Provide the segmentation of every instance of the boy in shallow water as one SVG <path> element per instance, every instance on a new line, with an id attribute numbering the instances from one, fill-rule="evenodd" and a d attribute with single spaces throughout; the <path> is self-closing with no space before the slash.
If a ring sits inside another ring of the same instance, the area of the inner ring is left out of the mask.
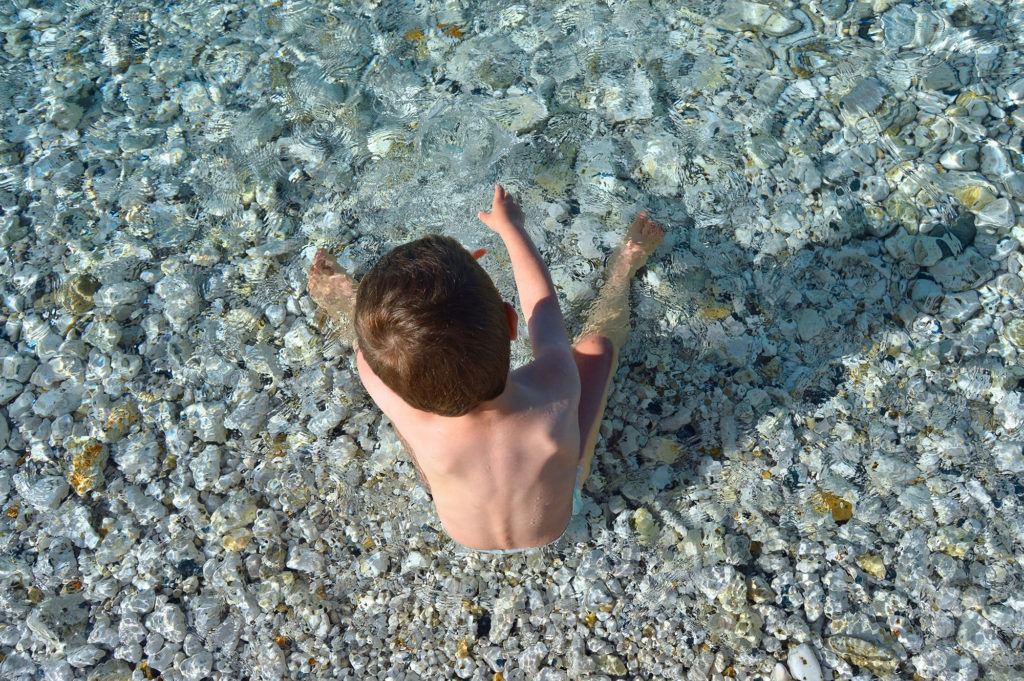
<path id="1" fill-rule="evenodd" d="M 508 251 L 533 354 L 533 361 L 510 372 L 510 342 L 516 338 L 518 317 L 476 261 L 484 251 L 471 253 L 449 237 L 431 235 L 395 248 L 374 265 L 357 287 L 325 250 L 318 251 L 310 270 L 309 287 L 312 298 L 329 313 L 351 313 L 358 343 L 356 366 L 366 390 L 392 422 L 433 497 L 440 520 L 453 541 L 476 550 L 513 550 L 545 545 L 561 537 L 579 503 L 579 491 L 589 472 L 616 360 L 629 330 L 629 281 L 664 238 L 664 230 L 641 211 L 631 225 L 625 241 L 609 263 L 606 281 L 580 336 L 571 343 L 548 270 L 524 228 L 524 214 L 506 190 L 497 185 L 490 212 L 480 212 L 478 218 L 501 237 Z"/>

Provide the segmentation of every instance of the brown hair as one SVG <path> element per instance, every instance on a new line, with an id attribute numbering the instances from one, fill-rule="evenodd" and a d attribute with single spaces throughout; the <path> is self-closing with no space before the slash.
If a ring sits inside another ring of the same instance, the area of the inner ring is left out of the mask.
<path id="1" fill-rule="evenodd" d="M 448 236 L 431 235 L 397 247 L 382 257 L 360 281 L 353 318 L 359 347 L 372 371 L 391 389 L 413 408 L 445 416 L 461 416 L 480 403 L 502 394 L 509 374 L 510 338 L 503 302 L 492 280 L 464 247 Z"/>

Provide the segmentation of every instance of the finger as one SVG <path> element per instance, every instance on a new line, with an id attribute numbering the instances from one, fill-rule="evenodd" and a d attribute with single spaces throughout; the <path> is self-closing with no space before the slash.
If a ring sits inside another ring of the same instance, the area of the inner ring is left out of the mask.
<path id="1" fill-rule="evenodd" d="M 489 213 L 488 213 L 484 211 L 479 211 L 478 214 L 478 219 L 486 224 L 487 222 L 487 217 L 489 217 Z"/>
<path id="2" fill-rule="evenodd" d="M 499 184 L 495 184 L 495 190 L 493 202 L 496 204 L 502 200 L 504 192 L 503 187 Z"/>
<path id="3" fill-rule="evenodd" d="M 480 259 L 482 256 L 486 254 L 487 250 L 485 249 L 477 249 L 471 253 L 472 257 L 476 260 Z"/>

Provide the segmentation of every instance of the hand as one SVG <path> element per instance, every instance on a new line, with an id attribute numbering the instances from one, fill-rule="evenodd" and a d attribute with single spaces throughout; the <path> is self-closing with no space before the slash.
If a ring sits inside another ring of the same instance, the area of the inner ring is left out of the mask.
<path id="1" fill-rule="evenodd" d="M 491 229 L 500 234 L 505 231 L 512 228 L 521 230 L 524 225 L 524 216 L 519 206 L 507 191 L 500 185 L 495 185 L 495 191 L 490 212 L 478 212 L 478 218 Z"/>
<path id="2" fill-rule="evenodd" d="M 316 303 L 330 315 L 345 314 L 350 314 L 355 307 L 356 285 L 354 280 L 342 270 L 335 257 L 322 248 L 317 250 L 312 264 L 309 271 L 308 288 L 310 295 Z"/>
<path id="3" fill-rule="evenodd" d="M 329 276 L 343 273 L 336 258 L 323 248 L 318 248 L 315 255 L 309 271 L 310 276 Z"/>

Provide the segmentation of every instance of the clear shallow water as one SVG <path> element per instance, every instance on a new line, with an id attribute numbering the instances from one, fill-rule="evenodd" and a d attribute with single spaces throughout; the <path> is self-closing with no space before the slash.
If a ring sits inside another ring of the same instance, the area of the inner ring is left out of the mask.
<path id="1" fill-rule="evenodd" d="M 1020 8 L 1010 3 L 817 3 L 805 6 L 716 3 L 502 4 L 9 4 L 4 11 L 2 226 L 5 360 L 5 396 L 5 545 L 16 558 L 5 570 L 5 620 L 18 623 L 43 599 L 80 580 L 88 613 L 63 635 L 81 645 L 105 608 L 126 619 L 132 611 L 120 591 L 180 602 L 187 630 L 213 650 L 213 668 L 269 676 L 357 669 L 355 679 L 412 662 L 469 673 L 508 659 L 506 678 L 613 673 L 658 677 L 714 664 L 764 676 L 793 643 L 806 641 L 837 675 L 977 673 L 1013 678 L 1020 651 L 1020 368 L 1021 34 Z M 436 230 L 491 249 L 484 263 L 510 297 L 514 287 L 499 246 L 474 218 L 498 180 L 517 193 L 559 287 L 571 326 L 579 323 L 606 257 L 641 206 L 671 227 L 672 236 L 635 288 L 634 338 L 617 377 L 587 512 L 563 545 L 535 559 L 483 562 L 453 554 L 395 441 L 352 378 L 345 347 L 322 336 L 304 292 L 304 271 L 315 248 L 326 245 L 357 273 L 393 244 Z M 107 446 L 105 473 L 50 508 L 30 483 L 73 473 L 81 437 Z M 97 664 L 165 664 L 169 676 L 182 669 L 167 646 L 139 656 L 100 643 Z M 53 531 L 72 544 L 73 568 L 26 572 Z M 59 657 L 42 636 L 3 641 L 8 659 Z M 857 664 L 843 635 L 868 642 L 878 663 Z M 18 355 L 58 367 L 33 383 Z M 136 488 L 166 508 L 175 521 L 140 503 Z M 71 530 L 41 530 L 57 516 Z M 106 530 L 92 541 L 79 523 Z"/>

